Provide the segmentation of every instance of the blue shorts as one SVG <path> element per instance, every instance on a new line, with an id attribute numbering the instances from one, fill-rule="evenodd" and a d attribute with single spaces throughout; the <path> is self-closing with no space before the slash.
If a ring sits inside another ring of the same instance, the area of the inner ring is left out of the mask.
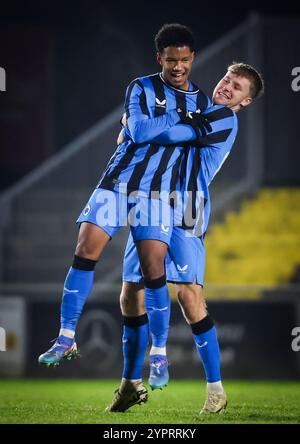
<path id="1" fill-rule="evenodd" d="M 187 236 L 187 232 L 177 226 L 173 227 L 172 235 L 166 258 L 166 274 L 168 282 L 179 283 L 196 283 L 203 286 L 205 266 L 205 249 L 203 239 L 193 236 Z M 130 234 L 126 248 L 123 263 L 123 281 L 138 283 L 143 283 L 143 279 L 140 267 L 139 260 L 133 237 Z"/>
<path id="2" fill-rule="evenodd" d="M 92 194 L 76 222 L 76 223 L 89 222 L 98 226 L 104 230 L 111 238 L 124 226 L 130 226 L 132 237 L 134 241 L 149 239 L 159 240 L 169 245 L 173 227 L 173 221 L 174 213 L 172 207 L 167 203 L 158 199 L 152 199 L 142 196 L 128 196 L 124 194 L 109 190 L 97 188 Z"/>

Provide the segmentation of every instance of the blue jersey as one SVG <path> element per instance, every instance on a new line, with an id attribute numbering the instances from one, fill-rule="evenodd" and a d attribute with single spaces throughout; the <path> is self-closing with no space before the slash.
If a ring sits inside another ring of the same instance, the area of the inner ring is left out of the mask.
<path id="1" fill-rule="evenodd" d="M 176 110 L 179 108 L 183 111 L 194 111 L 203 112 L 211 103 L 210 99 L 191 82 L 189 91 L 179 90 L 165 83 L 161 73 L 136 79 L 129 86 L 126 93 L 125 108 L 128 126 L 125 130 L 123 143 L 118 146 L 99 182 L 98 187 L 116 191 L 129 193 L 138 191 L 150 197 L 152 191 L 159 192 L 164 191 L 171 192 L 176 189 L 182 160 L 186 154 L 185 141 L 190 140 L 190 136 L 183 132 L 189 126 L 179 124 L 181 118 Z M 161 141 L 158 136 L 162 136 Z"/>
<path id="2" fill-rule="evenodd" d="M 200 139 L 201 140 L 197 147 L 192 145 L 196 136 L 193 129 L 187 125 L 177 125 L 178 131 L 177 138 L 184 137 L 189 143 L 183 148 L 183 154 L 179 170 L 179 177 L 176 185 L 177 197 L 180 192 L 180 199 L 176 198 L 177 211 L 175 211 L 175 224 L 191 232 L 198 237 L 204 234 L 208 225 L 210 213 L 210 203 L 209 186 L 214 177 L 220 169 L 229 154 L 234 142 L 237 132 L 238 127 L 236 114 L 229 108 L 219 105 L 215 105 L 206 109 L 203 113 L 211 123 L 212 131 Z M 170 138 L 170 129 L 157 137 L 158 141 L 167 143 Z M 176 127 L 172 129 L 172 137 L 176 136 Z"/>
<path id="3" fill-rule="evenodd" d="M 191 147 L 187 152 L 181 166 L 180 183 L 182 194 L 186 193 L 185 208 L 189 208 L 189 215 L 191 223 L 189 224 L 185 216 L 182 224 L 182 228 L 190 230 L 192 228 L 192 233 L 197 236 L 203 236 L 207 229 L 209 221 L 211 209 L 209 186 L 211 182 L 224 163 L 230 152 L 234 143 L 237 134 L 238 126 L 237 116 L 231 109 L 218 105 L 214 105 L 206 110 L 203 114 L 207 116 L 212 125 L 212 133 L 209 133 L 207 137 L 202 138 L 201 145 L 202 149 Z"/>
<path id="4" fill-rule="evenodd" d="M 191 146 L 187 149 L 180 168 L 180 178 L 178 182 L 178 188 L 182 197 L 187 193 L 188 198 L 184 206 L 183 210 L 192 214 L 195 221 L 189 222 L 186 217 L 182 218 L 182 213 L 180 210 L 178 224 L 180 228 L 173 228 L 171 240 L 166 259 L 166 272 L 168 281 L 178 283 L 195 283 L 203 285 L 205 264 L 205 250 L 203 240 L 209 222 L 210 212 L 210 204 L 209 185 L 230 153 L 237 133 L 238 125 L 236 114 L 227 108 L 216 105 L 207 109 L 205 113 L 209 119 L 213 130 L 208 136 L 202 139 L 201 148 Z M 142 283 L 143 279 L 141 273 L 137 251 L 131 235 L 126 246 L 123 267 L 123 281 Z M 192 127 L 189 132 L 193 132 Z"/>

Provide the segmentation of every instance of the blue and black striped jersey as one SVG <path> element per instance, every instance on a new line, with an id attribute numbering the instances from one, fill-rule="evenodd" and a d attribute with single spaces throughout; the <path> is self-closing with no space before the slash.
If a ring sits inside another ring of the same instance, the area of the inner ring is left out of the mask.
<path id="1" fill-rule="evenodd" d="M 161 73 L 156 74 L 136 79 L 127 88 L 125 103 L 125 108 L 128 126 L 125 130 L 124 142 L 120 144 L 109 162 L 99 182 L 97 187 L 123 192 L 125 184 L 127 193 L 139 192 L 150 197 L 151 191 L 159 192 L 164 191 L 171 192 L 176 189 L 182 160 L 186 153 L 183 142 L 188 139 L 177 137 L 183 128 L 188 126 L 179 124 L 180 118 L 177 111 L 178 107 L 183 111 L 193 111 L 204 112 L 211 104 L 211 100 L 190 81 L 190 91 L 179 90 L 165 83 Z M 159 136 L 165 135 L 163 142 L 159 141 Z"/>
<path id="2" fill-rule="evenodd" d="M 193 234 L 199 236 L 203 235 L 206 231 L 209 221 L 211 205 L 210 202 L 209 185 L 222 166 L 229 154 L 237 134 L 238 124 L 236 114 L 230 109 L 219 105 L 215 105 L 206 109 L 203 113 L 211 123 L 212 131 L 202 138 L 200 144 L 196 147 L 192 145 L 195 137 L 194 130 L 187 125 L 176 125 L 182 127 L 179 135 L 172 129 L 172 137 L 177 137 L 182 139 L 184 133 L 185 139 L 191 143 L 184 148 L 180 168 L 180 172 L 178 181 L 176 185 L 176 199 L 175 224 L 189 231 Z M 165 131 L 164 133 L 156 138 L 162 143 L 170 140 L 169 131 Z M 178 193 L 180 197 L 178 200 Z"/>
<path id="3" fill-rule="evenodd" d="M 207 137 L 202 138 L 201 149 L 192 147 L 187 151 L 181 165 L 180 186 L 183 196 L 185 193 L 185 202 L 184 206 L 186 212 L 182 227 L 189 230 L 193 227 L 192 233 L 198 236 L 204 235 L 207 229 L 210 217 L 211 207 L 209 188 L 210 183 L 221 168 L 232 148 L 237 134 L 238 126 L 237 116 L 231 109 L 218 105 L 214 105 L 206 110 L 203 114 L 211 121 L 212 131 Z"/>

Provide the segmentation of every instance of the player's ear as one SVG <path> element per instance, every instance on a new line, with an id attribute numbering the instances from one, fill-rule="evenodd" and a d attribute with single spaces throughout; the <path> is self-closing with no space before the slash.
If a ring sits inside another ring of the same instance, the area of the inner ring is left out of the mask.
<path id="1" fill-rule="evenodd" d="M 161 55 L 158 51 L 156 55 L 157 61 L 160 65 L 162 65 L 162 53 Z"/>
<path id="2" fill-rule="evenodd" d="M 253 100 L 251 97 L 247 97 L 239 104 L 243 107 L 245 107 L 251 104 Z"/>

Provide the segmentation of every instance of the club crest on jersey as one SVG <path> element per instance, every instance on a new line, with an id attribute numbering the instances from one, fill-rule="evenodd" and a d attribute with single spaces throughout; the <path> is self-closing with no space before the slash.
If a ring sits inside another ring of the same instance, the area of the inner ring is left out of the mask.
<path id="1" fill-rule="evenodd" d="M 161 101 L 157 98 L 155 98 L 155 101 L 157 106 L 162 108 L 166 108 L 166 99 L 164 99 Z"/>
<path id="2" fill-rule="evenodd" d="M 91 206 L 89 204 L 84 208 L 83 213 L 83 215 L 86 216 L 90 213 L 91 209 Z"/>

